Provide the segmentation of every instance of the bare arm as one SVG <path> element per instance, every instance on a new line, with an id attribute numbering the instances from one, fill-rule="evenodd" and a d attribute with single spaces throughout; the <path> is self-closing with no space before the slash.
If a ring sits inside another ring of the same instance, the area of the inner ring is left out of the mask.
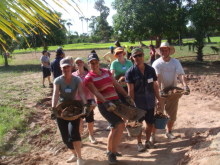
<path id="1" fill-rule="evenodd" d="M 104 103 L 105 102 L 106 102 L 105 98 L 103 96 L 97 89 L 94 85 L 93 83 L 88 83 L 87 86 L 90 91 L 95 95 L 98 100 Z"/>
<path id="2" fill-rule="evenodd" d="M 116 90 L 125 97 L 129 96 L 128 95 L 127 93 L 121 85 L 116 81 L 114 77 L 112 77 L 113 81 L 113 84 Z"/>
<path id="3" fill-rule="evenodd" d="M 130 83 L 127 83 L 128 90 L 128 94 L 134 101 L 134 84 Z"/>
<path id="4" fill-rule="evenodd" d="M 112 75 L 114 75 L 115 71 L 116 70 L 111 70 Z"/>
<path id="5" fill-rule="evenodd" d="M 154 81 L 153 84 L 155 96 L 159 102 L 161 98 L 160 99 L 159 93 L 159 89 L 158 82 L 156 81 Z"/>
<path id="6" fill-rule="evenodd" d="M 109 57 L 109 53 L 108 53 L 103 56 L 104 60 L 107 60 L 105 61 L 110 62 Z"/>
<path id="7" fill-rule="evenodd" d="M 157 83 L 159 91 L 163 90 L 161 88 L 161 74 L 157 74 Z"/>
<path id="8" fill-rule="evenodd" d="M 55 85 L 54 83 L 53 93 L 52 100 L 52 107 L 55 108 L 58 102 L 59 96 L 59 85 Z"/>
<path id="9" fill-rule="evenodd" d="M 85 105 L 87 102 L 85 95 L 82 88 L 82 83 L 80 82 L 78 86 L 78 89 L 79 95 Z"/>
<path id="10" fill-rule="evenodd" d="M 187 84 L 186 80 L 185 75 L 181 74 L 182 75 L 178 75 L 178 77 L 180 81 L 183 86 L 187 86 Z"/>

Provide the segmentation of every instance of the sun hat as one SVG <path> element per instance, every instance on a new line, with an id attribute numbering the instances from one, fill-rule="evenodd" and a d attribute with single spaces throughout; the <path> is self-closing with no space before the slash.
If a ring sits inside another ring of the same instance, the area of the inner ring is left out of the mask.
<path id="1" fill-rule="evenodd" d="M 143 49 L 141 48 L 134 48 L 131 52 L 131 56 L 133 56 L 138 52 L 139 52 L 143 53 Z"/>
<path id="2" fill-rule="evenodd" d="M 60 63 L 60 67 L 62 67 L 62 68 L 66 66 L 72 66 L 71 61 L 69 58 L 65 58 L 61 60 Z"/>
<path id="3" fill-rule="evenodd" d="M 95 60 L 99 61 L 99 58 L 97 54 L 96 53 L 92 53 L 88 55 L 87 59 L 88 63 L 93 60 L 95 59 Z"/>
<path id="4" fill-rule="evenodd" d="M 123 53 L 124 56 L 126 54 L 123 48 L 121 47 L 117 47 L 115 50 L 114 58 L 115 56 L 117 58 L 118 55 L 116 55 L 120 52 L 124 52 Z"/>
<path id="5" fill-rule="evenodd" d="M 84 59 L 80 57 L 78 57 L 74 60 L 75 64 L 77 61 L 81 61 L 84 62 Z"/>
<path id="6" fill-rule="evenodd" d="M 162 42 L 159 48 L 156 49 L 157 52 L 160 56 L 161 54 L 161 48 L 169 48 L 170 50 L 170 55 L 174 54 L 175 53 L 175 49 L 172 45 L 171 47 L 168 42 Z"/>

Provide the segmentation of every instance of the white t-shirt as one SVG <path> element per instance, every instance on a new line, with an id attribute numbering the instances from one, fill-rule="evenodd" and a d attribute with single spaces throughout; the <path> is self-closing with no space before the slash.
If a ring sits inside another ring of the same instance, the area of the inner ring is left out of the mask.
<path id="1" fill-rule="evenodd" d="M 42 64 L 40 65 L 45 67 L 47 68 L 51 68 L 50 67 L 49 63 L 50 64 L 50 60 L 48 56 L 42 55 L 40 59 L 41 62 L 44 63 L 48 63 L 48 64 L 49 65 L 45 66 Z"/>
<path id="2" fill-rule="evenodd" d="M 180 75 L 185 74 L 181 64 L 180 64 L 179 60 L 175 59 L 176 58 L 171 58 L 169 62 L 165 62 L 162 58 L 161 56 L 160 58 L 155 61 L 154 62 L 152 66 L 155 70 L 157 75 L 158 74 L 161 78 L 161 88 L 163 89 L 167 87 L 176 87 L 177 85 L 177 76 Z"/>

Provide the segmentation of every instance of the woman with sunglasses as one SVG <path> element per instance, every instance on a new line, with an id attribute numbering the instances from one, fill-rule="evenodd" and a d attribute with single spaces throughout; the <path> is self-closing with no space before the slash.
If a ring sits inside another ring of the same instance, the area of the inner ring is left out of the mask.
<path id="1" fill-rule="evenodd" d="M 112 75 L 112 74 L 109 70 L 100 68 L 99 59 L 97 55 L 98 54 L 90 54 L 88 57 L 88 62 L 91 69 L 91 71 L 86 75 L 85 82 L 86 85 L 89 89 L 95 96 L 97 101 L 98 107 L 99 110 L 102 115 L 111 125 L 111 130 L 108 136 L 107 148 L 108 152 L 107 153 L 109 164 L 116 164 L 117 160 L 116 156 L 118 156 L 118 146 L 120 143 L 123 132 L 125 125 L 123 120 L 112 112 L 116 107 L 114 103 L 114 101 L 119 99 L 118 94 L 117 96 L 116 90 L 124 96 L 129 98 L 126 91 L 125 91 L 115 79 Z"/>
<path id="2" fill-rule="evenodd" d="M 81 80 L 77 77 L 72 75 L 72 65 L 70 59 L 66 58 L 65 58 L 60 61 L 60 66 L 62 71 L 62 75 L 58 77 L 54 80 L 54 87 L 52 99 L 52 110 L 55 111 L 57 106 L 58 102 L 68 101 L 75 100 L 75 96 L 77 91 L 79 92 L 79 95 L 83 103 L 86 105 L 87 101 L 83 92 L 82 87 Z M 80 135 L 79 130 L 80 119 L 72 120 L 71 117 L 67 119 L 68 118 L 65 118 L 57 117 L 57 122 L 62 138 L 63 141 L 70 150 L 72 151 L 73 155 L 67 162 L 70 162 L 77 161 L 77 165 L 83 165 L 84 163 L 81 156 L 81 139 Z"/>
<path id="3" fill-rule="evenodd" d="M 85 82 L 85 76 L 87 75 L 88 71 L 87 67 L 86 67 L 83 59 L 79 57 L 75 59 L 75 63 L 77 68 L 77 71 L 73 72 L 74 77 L 75 76 L 78 76 L 81 80 L 83 84 L 82 86 L 88 103 L 93 104 L 95 104 L 94 96 L 88 89 L 85 85 L 84 80 Z M 87 125 L 89 133 L 89 139 L 91 143 L 96 144 L 97 144 L 96 138 L 95 140 L 93 133 L 94 123 L 94 111 L 91 111 L 91 112 L 88 117 L 87 115 L 85 118 Z M 83 128 L 83 119 L 81 119 L 80 126 L 80 130 L 82 136 Z M 80 100 L 80 98 L 78 94 L 77 95 L 77 100 Z"/>
<path id="4" fill-rule="evenodd" d="M 128 69 L 133 65 L 131 61 L 126 59 L 125 56 L 126 54 L 123 48 L 119 47 L 115 49 L 115 55 L 114 53 L 115 58 L 117 58 L 116 60 L 112 62 L 110 69 L 112 74 L 113 74 L 115 78 L 126 91 L 127 91 L 127 86 L 125 82 L 125 74 Z M 120 96 L 121 101 L 126 102 L 125 98 L 119 93 L 118 92 L 119 98 Z"/>

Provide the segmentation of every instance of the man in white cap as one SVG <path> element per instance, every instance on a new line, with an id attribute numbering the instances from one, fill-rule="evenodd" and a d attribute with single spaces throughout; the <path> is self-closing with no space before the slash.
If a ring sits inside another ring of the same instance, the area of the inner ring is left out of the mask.
<path id="1" fill-rule="evenodd" d="M 180 81 L 184 89 L 184 94 L 188 94 L 191 92 L 190 91 L 185 78 L 185 74 L 182 66 L 178 60 L 169 56 L 175 53 L 175 49 L 174 47 L 169 45 L 170 44 L 166 42 L 162 42 L 160 48 L 156 50 L 161 56 L 160 58 L 155 61 L 154 62 L 152 66 L 155 70 L 158 78 L 157 80 L 161 94 L 164 88 L 172 87 L 176 87 L 177 85 L 177 76 Z M 176 120 L 177 113 L 178 107 L 178 103 L 179 99 L 182 95 L 177 96 L 173 97 L 171 96 L 167 98 L 163 98 L 161 102 L 163 106 L 159 108 L 163 111 L 165 109 L 166 113 L 168 114 L 170 119 L 168 122 L 167 126 L 168 130 L 166 134 L 167 138 L 171 139 L 175 139 L 175 137 L 172 132 L 174 123 Z"/>

